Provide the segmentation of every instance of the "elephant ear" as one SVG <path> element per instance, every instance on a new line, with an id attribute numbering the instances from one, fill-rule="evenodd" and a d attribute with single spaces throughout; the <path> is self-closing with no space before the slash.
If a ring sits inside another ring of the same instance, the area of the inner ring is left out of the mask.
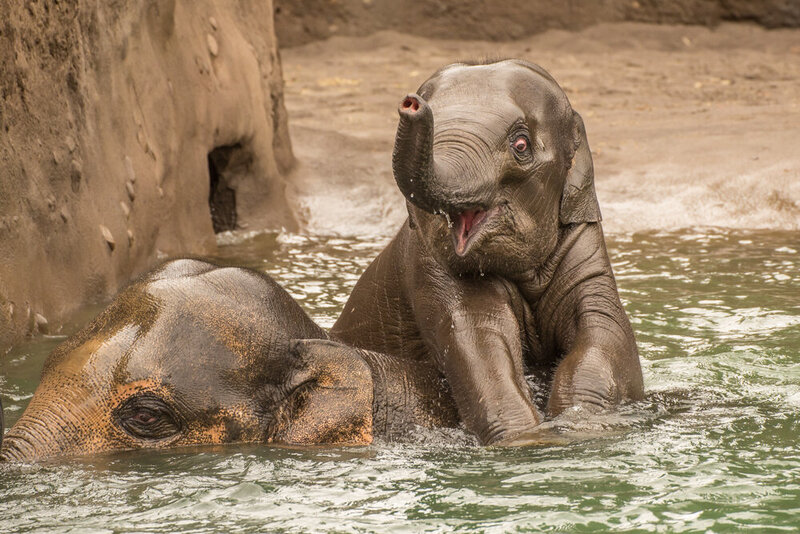
<path id="1" fill-rule="evenodd" d="M 590 222 L 599 222 L 602 218 L 595 192 L 594 181 L 593 163 L 583 121 L 579 114 L 573 111 L 573 138 L 575 145 L 575 150 L 567 176 L 562 194 L 559 217 L 562 225 Z"/>
<path id="2" fill-rule="evenodd" d="M 321 444 L 338 444 L 355 445 L 372 443 L 373 385 L 370 368 L 354 348 L 334 342 L 321 339 L 292 340 L 289 350 L 293 362 L 287 385 L 292 392 L 287 403 L 287 411 L 272 440 L 281 443 L 302 445 Z"/>

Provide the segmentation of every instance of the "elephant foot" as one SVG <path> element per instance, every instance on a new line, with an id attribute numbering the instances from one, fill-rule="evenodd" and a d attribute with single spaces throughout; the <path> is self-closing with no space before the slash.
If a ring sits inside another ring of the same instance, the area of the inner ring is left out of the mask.
<path id="1" fill-rule="evenodd" d="M 476 434 L 483 445 L 492 446 L 513 443 L 518 437 L 534 433 L 544 420 L 544 416 L 527 398 L 520 398 L 518 408 L 509 407 L 510 402 L 506 402 L 504 406 L 510 409 L 505 410 L 502 418 L 493 419 L 490 423 L 485 421 L 479 427 L 474 419 L 464 418 L 465 427 Z M 513 401 L 518 399 L 509 399 Z"/>
<path id="2" fill-rule="evenodd" d="M 541 447 L 567 444 L 571 441 L 566 437 L 557 432 L 552 428 L 545 425 L 541 425 L 534 428 L 509 436 L 491 444 L 492 447 Z"/>
<path id="3" fill-rule="evenodd" d="M 549 417 L 556 417 L 568 410 L 575 408 L 587 413 L 597 413 L 607 410 L 621 401 L 621 395 L 609 356 L 598 349 L 591 348 L 585 351 L 570 354 L 563 360 L 557 369 L 553 381 L 553 385 L 547 407 L 547 413 Z"/>

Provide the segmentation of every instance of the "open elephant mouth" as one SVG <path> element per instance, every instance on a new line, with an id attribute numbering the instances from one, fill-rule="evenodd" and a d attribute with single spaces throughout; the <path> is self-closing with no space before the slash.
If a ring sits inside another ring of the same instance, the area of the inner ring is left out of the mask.
<path id="1" fill-rule="evenodd" d="M 455 251 L 458 256 L 463 257 L 469 249 L 471 244 L 484 232 L 489 222 L 493 218 L 501 211 L 501 206 L 497 206 L 488 210 L 476 209 L 462 211 L 462 212 L 450 215 L 450 220 L 452 221 L 451 228 Z"/>

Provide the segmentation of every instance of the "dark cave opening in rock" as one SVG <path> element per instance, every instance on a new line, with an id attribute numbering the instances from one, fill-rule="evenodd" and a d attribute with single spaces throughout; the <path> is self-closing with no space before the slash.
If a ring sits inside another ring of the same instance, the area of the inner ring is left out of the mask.
<path id="1" fill-rule="evenodd" d="M 231 172 L 234 160 L 240 159 L 237 155 L 243 151 L 240 144 L 217 147 L 207 155 L 210 182 L 209 197 L 208 201 L 214 232 L 217 233 L 235 229 L 237 221 L 236 202 L 236 191 L 230 186 Z"/>

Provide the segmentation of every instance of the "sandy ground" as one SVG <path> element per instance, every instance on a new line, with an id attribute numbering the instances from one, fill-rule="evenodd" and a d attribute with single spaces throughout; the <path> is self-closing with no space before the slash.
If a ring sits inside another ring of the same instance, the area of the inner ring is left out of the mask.
<path id="1" fill-rule="evenodd" d="M 282 51 L 291 137 L 299 164 L 296 191 L 310 231 L 343 234 L 390 233 L 405 219 L 404 203 L 391 177 L 391 151 L 397 122 L 396 105 L 407 92 L 414 91 L 436 68 L 459 59 L 487 57 L 521 57 L 542 65 L 562 84 L 574 107 L 583 115 L 594 157 L 596 184 L 607 233 L 705 226 L 800 229 L 800 30 L 768 30 L 745 24 L 729 24 L 714 28 L 623 23 L 596 26 L 578 33 L 553 31 L 510 43 L 434 40 L 387 32 L 359 38 L 339 37 Z"/>

